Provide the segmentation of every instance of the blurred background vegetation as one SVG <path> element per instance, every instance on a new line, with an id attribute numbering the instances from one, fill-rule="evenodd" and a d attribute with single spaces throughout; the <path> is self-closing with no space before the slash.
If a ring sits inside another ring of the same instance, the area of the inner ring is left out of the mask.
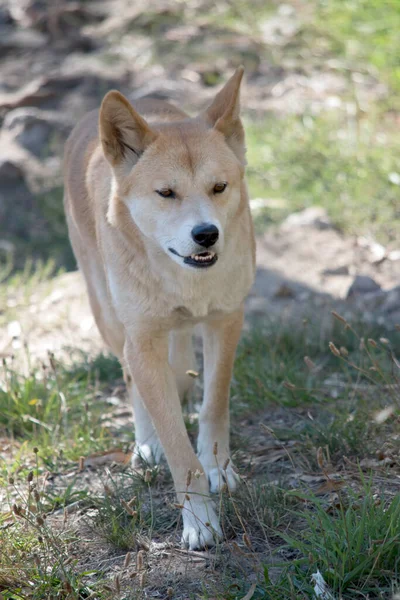
<path id="1" fill-rule="evenodd" d="M 395 0 L 294 0 L 285 2 L 229 0 L 215 3 L 208 0 L 135 2 L 125 0 L 72 2 L 68 1 L 2 0 L 0 7 L 1 40 L 0 45 L 0 251 L 2 264 L 22 269 L 26 260 L 52 260 L 57 267 L 76 268 L 68 243 L 63 214 L 61 164 L 63 144 L 71 127 L 86 110 L 96 107 L 107 90 L 116 87 L 133 98 L 143 95 L 156 95 L 181 104 L 192 112 L 202 108 L 239 63 L 246 67 L 246 82 L 243 97 L 248 149 L 248 177 L 258 231 L 278 223 L 291 212 L 316 204 L 326 208 L 335 225 L 344 232 L 368 235 L 386 245 L 395 245 L 399 229 L 400 144 L 398 135 L 400 102 L 400 4 Z"/>

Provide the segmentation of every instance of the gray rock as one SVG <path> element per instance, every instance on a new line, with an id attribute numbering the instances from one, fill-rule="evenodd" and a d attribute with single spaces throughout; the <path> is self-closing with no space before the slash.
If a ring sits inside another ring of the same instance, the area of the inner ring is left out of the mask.
<path id="1" fill-rule="evenodd" d="M 37 108 L 28 107 L 30 108 L 18 108 L 11 111 L 6 115 L 3 125 L 4 130 L 10 132 L 14 140 L 37 157 L 43 157 L 60 150 L 71 128 L 72 124 L 66 117 L 54 111 L 44 111 Z"/>
<path id="2" fill-rule="evenodd" d="M 392 324 L 400 325 L 400 310 L 396 310 L 391 312 L 386 315 L 388 320 Z"/>
<path id="3" fill-rule="evenodd" d="M 246 306 L 249 314 L 256 315 L 261 315 L 265 314 L 268 310 L 268 303 L 265 297 L 254 296 L 247 299 Z"/>
<path id="4" fill-rule="evenodd" d="M 348 265 L 343 265 L 335 268 L 329 268 L 322 271 L 323 275 L 330 276 L 346 276 L 350 274 L 350 270 Z"/>
<path id="5" fill-rule="evenodd" d="M 358 275 L 354 280 L 349 289 L 347 295 L 348 299 L 380 291 L 382 287 L 370 277 L 362 275 Z"/>
<path id="6" fill-rule="evenodd" d="M 11 235 L 29 237 L 29 231 L 34 212 L 35 200 L 27 185 L 23 171 L 18 164 L 9 159 L 0 158 L 0 237 Z"/>
<path id="7" fill-rule="evenodd" d="M 382 310 L 387 313 L 392 313 L 400 311 L 400 285 L 386 292 L 386 297 L 384 302 L 382 306 Z"/>
<path id="8" fill-rule="evenodd" d="M 9 25 L 13 23 L 13 20 L 10 12 L 8 7 L 4 5 L 0 5 L 0 26 Z"/>
<path id="9" fill-rule="evenodd" d="M 10 28 L 0 23 L 0 50 L 2 55 L 4 56 L 8 53 L 12 53 L 17 50 L 34 51 L 42 47 L 46 44 L 46 37 L 41 33 L 31 30 L 10 30 Z M 0 14 L 0 20 L 1 18 L 1 12 Z"/>
<path id="10" fill-rule="evenodd" d="M 361 294 L 352 297 L 356 299 L 357 306 L 362 310 L 372 311 L 375 312 L 379 309 L 379 312 L 382 312 L 382 308 L 385 302 L 387 297 L 387 293 L 383 290 L 376 290 L 378 291 Z"/>

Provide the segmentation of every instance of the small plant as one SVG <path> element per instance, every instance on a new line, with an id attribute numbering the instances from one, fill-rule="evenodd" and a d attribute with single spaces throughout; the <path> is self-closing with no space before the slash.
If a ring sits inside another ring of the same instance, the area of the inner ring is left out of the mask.
<path id="1" fill-rule="evenodd" d="M 33 367 L 28 374 L 18 373 L 11 359 L 4 359 L 0 368 L 0 432 L 12 438 L 22 439 L 29 438 L 31 446 L 40 447 L 40 455 L 48 469 L 52 466 L 61 452 L 64 460 L 77 460 L 80 455 L 99 450 L 110 446 L 110 436 L 100 423 L 98 417 L 107 407 L 101 399 L 94 399 L 94 370 L 87 369 L 75 373 L 76 367 L 67 367 L 57 361 L 54 355 L 49 354 L 48 362 Z M 88 403 L 89 399 L 93 401 L 93 406 Z"/>
<path id="2" fill-rule="evenodd" d="M 55 528 L 48 523 L 48 514 L 43 503 L 43 493 L 37 478 L 31 470 L 26 477 L 26 489 L 16 482 L 14 476 L 9 476 L 9 484 L 18 500 L 12 504 L 10 512 L 2 516 L 3 524 L 0 528 L 0 596 L 5 599 L 21 600 L 28 598 L 32 600 L 72 599 L 81 600 L 92 597 L 95 588 L 86 580 L 95 573 L 91 571 L 80 571 L 75 568 L 78 561 L 70 554 L 68 539 L 65 528 Z M 98 594 L 99 599 L 106 597 Z"/>
<path id="3" fill-rule="evenodd" d="M 283 538 L 291 548 L 299 551 L 303 558 L 298 561 L 299 564 L 312 565 L 314 571 L 319 570 L 333 592 L 344 598 L 352 597 L 351 592 L 356 589 L 367 595 L 391 589 L 393 575 L 399 572 L 400 562 L 400 494 L 388 500 L 374 493 L 370 483 L 365 482 L 360 493 L 349 492 L 347 497 L 340 493 L 337 506 L 333 512 L 326 509 L 326 503 L 315 497 L 306 494 L 303 498 L 311 503 L 313 509 L 296 514 L 306 523 L 299 533 L 282 534 Z"/>
<path id="4" fill-rule="evenodd" d="M 240 535 L 243 533 L 243 528 L 252 536 L 258 545 L 278 536 L 280 531 L 289 527 L 291 520 L 291 513 L 298 504 L 298 500 L 277 485 L 257 481 L 253 482 L 243 482 L 234 495 L 224 494 L 223 499 L 224 518 L 227 526 Z"/>
<path id="5" fill-rule="evenodd" d="M 125 551 L 140 548 L 142 541 L 152 537 L 153 532 L 172 532 L 176 529 L 178 516 L 171 506 L 165 504 L 165 498 L 160 496 L 154 488 L 157 480 L 157 470 L 146 469 L 143 476 L 136 473 L 124 472 L 113 475 L 109 472 L 107 480 L 104 484 L 104 494 L 91 497 L 91 503 L 95 511 L 88 521 L 89 527 L 115 547 Z M 174 499 L 171 495 L 171 504 Z"/>

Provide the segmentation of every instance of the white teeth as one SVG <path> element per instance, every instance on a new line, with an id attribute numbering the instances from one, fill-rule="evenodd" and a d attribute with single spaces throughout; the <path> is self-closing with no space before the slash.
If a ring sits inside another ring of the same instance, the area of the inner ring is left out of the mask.
<path id="1" fill-rule="evenodd" d="M 215 254 L 214 252 L 202 252 L 204 253 L 197 254 L 193 254 L 191 255 L 191 259 L 195 260 L 197 262 L 209 262 L 214 258 Z"/>

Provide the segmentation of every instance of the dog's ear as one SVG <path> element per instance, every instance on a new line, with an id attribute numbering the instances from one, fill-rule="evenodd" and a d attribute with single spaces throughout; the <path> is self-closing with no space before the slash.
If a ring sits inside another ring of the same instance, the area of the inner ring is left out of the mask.
<path id="1" fill-rule="evenodd" d="M 104 154 L 106 158 L 114 168 L 125 167 L 130 169 L 135 163 L 144 151 L 156 138 L 156 134 L 152 131 L 147 123 L 134 109 L 129 102 L 120 92 L 114 90 L 107 93 L 103 100 L 100 110 L 99 121 L 99 132 Z"/>
<path id="2" fill-rule="evenodd" d="M 246 165 L 245 156 L 245 151 L 244 130 L 240 118 L 240 87 L 244 71 L 244 67 L 239 67 L 225 85 L 216 96 L 212 103 L 201 116 L 210 126 L 219 131 L 224 135 L 228 144 L 242 163 Z"/>

